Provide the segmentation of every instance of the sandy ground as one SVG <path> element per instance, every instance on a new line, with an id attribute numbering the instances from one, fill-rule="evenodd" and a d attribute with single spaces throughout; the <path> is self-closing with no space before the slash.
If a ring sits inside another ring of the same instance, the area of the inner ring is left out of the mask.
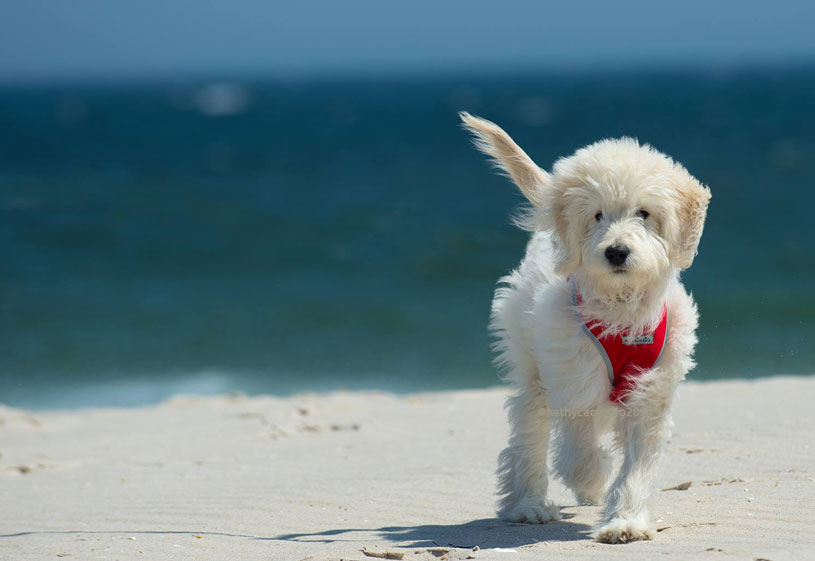
<path id="1" fill-rule="evenodd" d="M 586 535 L 598 514 L 598 507 L 576 506 L 573 496 L 555 482 L 554 497 L 562 506 L 564 521 L 542 525 L 507 524 L 493 518 L 495 457 L 505 443 L 507 428 L 503 411 L 504 389 L 397 396 L 381 393 L 342 393 L 281 399 L 266 397 L 177 398 L 152 408 L 35 413 L 0 407 L 0 559 L 264 559 L 277 560 L 370 559 L 361 550 L 402 554 L 405 560 L 446 559 L 746 559 L 795 560 L 815 558 L 815 377 L 684 384 L 675 406 L 675 432 L 667 449 L 650 509 L 660 531 L 654 541 L 622 545 L 594 544 Z M 687 481 L 693 482 L 687 490 L 659 491 Z"/>

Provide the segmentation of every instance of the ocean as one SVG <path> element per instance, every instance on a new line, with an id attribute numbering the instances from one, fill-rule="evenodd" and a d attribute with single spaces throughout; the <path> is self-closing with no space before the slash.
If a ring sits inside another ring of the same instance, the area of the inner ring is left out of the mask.
<path id="1" fill-rule="evenodd" d="M 714 192 L 697 262 L 683 276 L 702 313 L 694 380 L 815 373 L 815 69 L 752 70 L 408 77 L 302 80 L 244 79 L 14 87 L 0 88 L 0 404 L 38 408 L 146 405 L 179 393 L 208 394 L 236 392 L 276 394 L 362 388 L 402 392 L 491 386 L 500 383 L 492 363 L 486 326 L 494 281 L 520 262 L 527 235 L 511 226 L 511 215 L 523 199 L 509 182 L 493 173 L 458 125 L 457 110 L 467 110 L 500 123 L 543 168 L 581 146 L 608 136 L 634 136 L 677 158 Z"/>

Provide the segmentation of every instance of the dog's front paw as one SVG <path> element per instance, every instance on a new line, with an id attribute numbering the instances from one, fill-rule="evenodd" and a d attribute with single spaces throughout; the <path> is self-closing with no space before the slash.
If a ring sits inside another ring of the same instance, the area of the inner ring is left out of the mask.
<path id="1" fill-rule="evenodd" d="M 593 534 L 595 541 L 612 544 L 628 543 L 633 541 L 644 540 L 652 540 L 655 536 L 655 531 L 646 521 L 634 520 L 630 520 L 622 518 L 614 518 L 611 521 L 604 523 L 595 530 Z"/>
<path id="2" fill-rule="evenodd" d="M 514 522 L 537 524 L 560 520 L 559 510 L 557 506 L 550 501 L 531 497 L 524 497 L 508 508 L 503 508 L 499 513 L 500 518 L 507 521 Z"/>

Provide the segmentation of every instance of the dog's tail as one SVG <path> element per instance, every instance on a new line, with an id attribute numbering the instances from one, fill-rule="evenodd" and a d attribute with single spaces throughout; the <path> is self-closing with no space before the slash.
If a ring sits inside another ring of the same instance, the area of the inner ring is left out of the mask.
<path id="1" fill-rule="evenodd" d="M 550 175 L 539 167 L 535 163 L 506 132 L 493 122 L 474 116 L 466 112 L 460 112 L 459 115 L 463 123 L 464 128 L 475 136 L 474 144 L 482 152 L 487 155 L 501 172 L 511 178 L 530 202 L 537 207 L 542 207 L 541 188 L 550 185 Z"/>

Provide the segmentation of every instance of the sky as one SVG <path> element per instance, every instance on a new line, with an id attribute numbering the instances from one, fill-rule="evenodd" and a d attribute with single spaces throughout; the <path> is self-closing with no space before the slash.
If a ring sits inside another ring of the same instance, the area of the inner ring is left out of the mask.
<path id="1" fill-rule="evenodd" d="M 315 0 L 137 0 L 1 0 L 0 5 L 0 82 L 11 82 L 133 78 L 191 74 L 335 75 L 369 73 L 492 71 L 532 68 L 565 70 L 604 67 L 694 65 L 698 66 L 795 64 L 815 62 L 815 3 L 811 0 L 743 1 L 691 0 L 664 3 L 657 0 L 562 1 L 520 0 L 465 1 Z"/>

